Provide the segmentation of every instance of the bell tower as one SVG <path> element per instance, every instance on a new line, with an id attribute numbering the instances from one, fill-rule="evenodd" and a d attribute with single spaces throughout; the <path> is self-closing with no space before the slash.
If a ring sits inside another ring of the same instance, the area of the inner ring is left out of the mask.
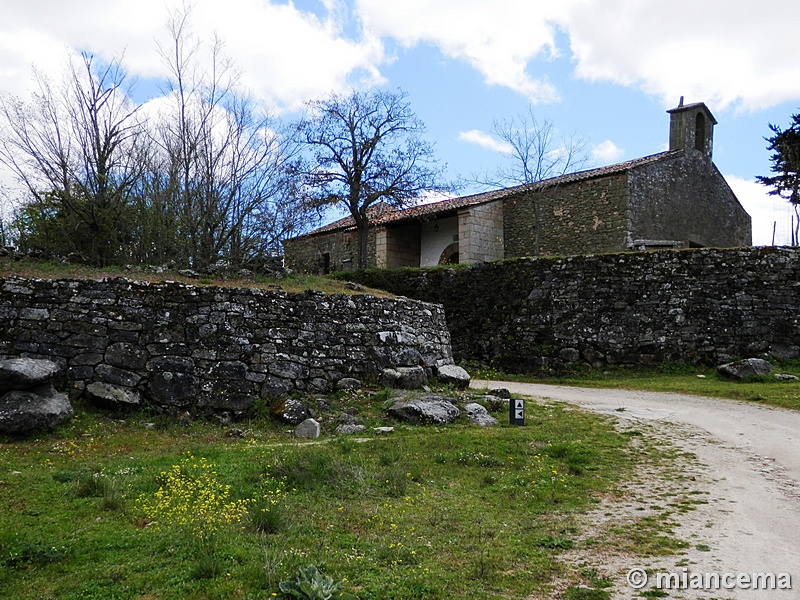
<path id="1" fill-rule="evenodd" d="M 669 149 L 674 150 L 682 149 L 698 151 L 710 161 L 712 157 L 713 141 L 713 129 L 717 121 L 704 103 L 696 103 L 685 105 L 681 96 L 678 107 L 667 111 L 670 115 L 670 126 Z"/>

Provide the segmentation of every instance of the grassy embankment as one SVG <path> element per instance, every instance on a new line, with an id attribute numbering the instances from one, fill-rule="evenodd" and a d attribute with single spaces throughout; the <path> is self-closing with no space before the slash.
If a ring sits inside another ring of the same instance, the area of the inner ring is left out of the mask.
<path id="1" fill-rule="evenodd" d="M 279 289 L 291 293 L 298 293 L 311 290 L 329 294 L 360 294 L 367 293 L 378 296 L 391 296 L 385 292 L 368 288 L 348 286 L 346 282 L 323 276 L 292 274 L 278 279 L 255 275 L 246 279 L 234 276 L 224 277 L 209 275 L 202 275 L 198 278 L 192 278 L 181 275 L 175 271 L 156 273 L 146 269 L 128 269 L 121 267 L 94 268 L 75 264 L 64 264 L 56 262 L 23 260 L 16 261 L 0 257 L 0 277 L 15 276 L 33 278 L 56 279 L 96 279 L 106 277 L 120 277 L 157 283 L 167 280 L 200 286 L 246 287 L 268 289 Z"/>

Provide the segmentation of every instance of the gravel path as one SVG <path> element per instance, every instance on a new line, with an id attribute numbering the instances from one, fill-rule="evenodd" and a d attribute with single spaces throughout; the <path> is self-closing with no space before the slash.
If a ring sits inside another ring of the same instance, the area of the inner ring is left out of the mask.
<path id="1" fill-rule="evenodd" d="M 593 557 L 615 581 L 613 598 L 642 598 L 626 581 L 627 571 L 637 567 L 686 575 L 691 587 L 691 574 L 717 573 L 721 574 L 789 573 L 793 590 L 715 589 L 669 589 L 669 598 L 781 599 L 800 598 L 800 413 L 751 403 L 675 394 L 606 389 L 594 389 L 494 381 L 472 381 L 472 388 L 505 388 L 515 394 L 535 399 L 565 402 L 590 411 L 610 415 L 620 420 L 621 425 L 634 425 L 652 433 L 652 437 L 695 455 L 698 459 L 685 466 L 684 477 L 705 494 L 708 501 L 680 518 L 680 527 L 675 530 L 677 536 L 692 543 L 687 553 L 653 559 L 637 559 L 634 555 Z M 606 506 L 597 512 L 597 521 L 617 511 L 619 520 L 647 506 L 648 487 L 652 496 L 666 484 L 653 475 L 639 491 L 637 499 L 624 505 Z"/>

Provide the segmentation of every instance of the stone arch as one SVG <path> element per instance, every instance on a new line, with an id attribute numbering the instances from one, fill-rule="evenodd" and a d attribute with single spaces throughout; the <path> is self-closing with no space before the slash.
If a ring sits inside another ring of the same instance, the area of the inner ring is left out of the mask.
<path id="1" fill-rule="evenodd" d="M 453 242 L 446 247 L 442 252 L 439 259 L 438 264 L 440 265 L 455 264 L 459 264 L 459 246 L 458 242 Z"/>

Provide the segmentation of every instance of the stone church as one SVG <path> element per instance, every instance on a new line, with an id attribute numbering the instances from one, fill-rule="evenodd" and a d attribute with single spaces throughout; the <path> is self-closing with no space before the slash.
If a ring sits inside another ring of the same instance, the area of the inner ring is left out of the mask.
<path id="1" fill-rule="evenodd" d="M 513 187 L 397 210 L 383 205 L 375 208 L 371 220 L 368 263 L 370 267 L 389 268 L 478 262 L 533 255 L 577 255 L 668 248 L 751 246 L 751 220 L 712 161 L 713 130 L 717 122 L 704 103 L 684 104 L 682 98 L 679 106 L 666 112 L 670 115 L 669 150 L 654 155 L 540 181 L 530 186 Z M 284 243 L 286 265 L 293 270 L 316 273 L 351 270 L 357 266 L 357 237 L 353 219 L 345 218 Z"/>

